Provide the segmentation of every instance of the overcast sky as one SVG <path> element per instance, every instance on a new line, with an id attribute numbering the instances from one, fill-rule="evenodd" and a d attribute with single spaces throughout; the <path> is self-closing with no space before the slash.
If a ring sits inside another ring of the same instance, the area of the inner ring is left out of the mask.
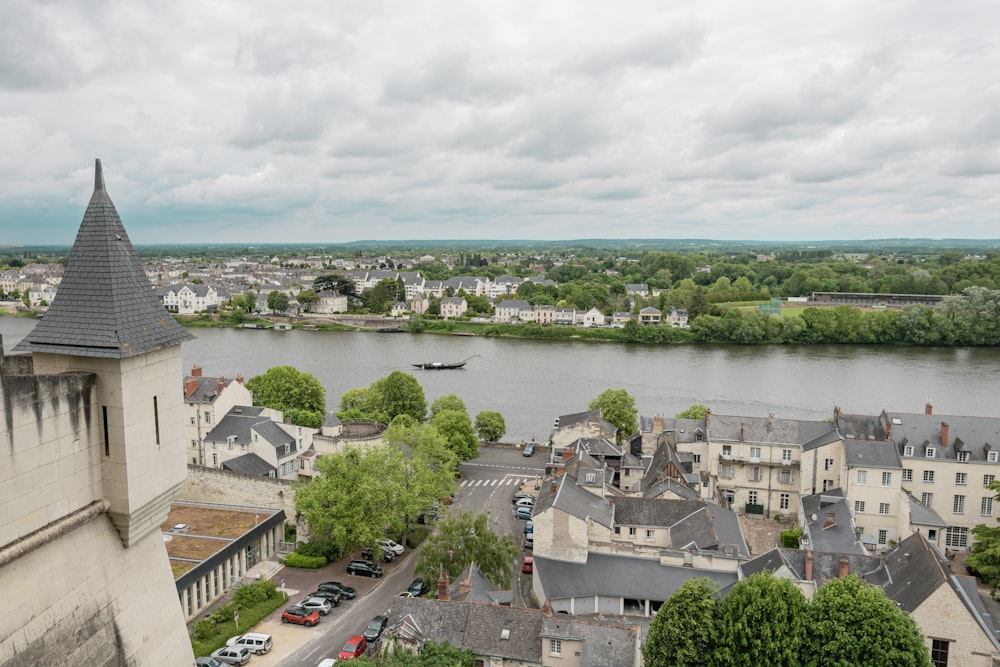
<path id="1" fill-rule="evenodd" d="M 801 240 L 907 237 L 1000 238 L 1000 2 L 670 2 L 422 0 L 159 2 L 86 0 L 0 3 L 0 243 L 72 243 L 93 187 L 93 159 L 102 158 L 107 186 L 133 242 L 341 242 L 366 239 L 504 239 L 681 238 Z"/>

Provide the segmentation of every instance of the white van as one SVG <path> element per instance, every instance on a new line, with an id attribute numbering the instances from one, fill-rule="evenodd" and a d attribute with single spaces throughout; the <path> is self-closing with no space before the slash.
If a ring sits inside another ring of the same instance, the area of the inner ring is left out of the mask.
<path id="1" fill-rule="evenodd" d="M 273 646 L 272 638 L 269 634 L 250 632 L 230 638 L 227 642 L 227 646 L 242 646 L 247 648 L 253 653 L 259 655 L 269 653 Z"/>

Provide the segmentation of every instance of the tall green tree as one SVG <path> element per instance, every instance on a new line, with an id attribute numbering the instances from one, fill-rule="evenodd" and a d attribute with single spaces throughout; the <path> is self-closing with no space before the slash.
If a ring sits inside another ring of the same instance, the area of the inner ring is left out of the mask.
<path id="1" fill-rule="evenodd" d="M 719 606 L 715 658 L 716 664 L 737 667 L 755 667 L 762 665 L 777 667 L 792 667 L 800 664 L 806 631 L 805 622 L 806 601 L 801 591 L 789 580 L 776 578 L 769 572 L 752 575 L 737 582 Z"/>
<path id="2" fill-rule="evenodd" d="M 438 397 L 431 405 L 430 410 L 432 417 L 436 415 L 443 410 L 454 410 L 462 412 L 467 411 L 464 401 L 459 397 L 453 394 L 449 394 Z"/>
<path id="3" fill-rule="evenodd" d="M 282 313 L 288 311 L 289 299 L 287 294 L 283 292 L 275 290 L 268 293 L 267 300 L 268 309 L 274 312 Z"/>
<path id="4" fill-rule="evenodd" d="M 971 548 L 971 552 L 966 559 L 966 564 L 994 591 L 1000 587 L 1000 525 L 993 525 L 979 524 L 971 530 L 975 540 Z M 1000 480 L 995 480 L 987 487 L 995 493 L 1000 492 Z M 1000 496 L 994 496 L 995 501 Z"/>
<path id="5" fill-rule="evenodd" d="M 316 291 L 332 290 L 344 295 L 351 296 L 355 296 L 355 284 L 353 280 L 342 274 L 336 273 L 327 274 L 321 275 L 314 279 L 313 288 Z"/>
<path id="6" fill-rule="evenodd" d="M 708 578 L 694 578 L 687 581 L 671 595 L 669 599 L 661 605 L 650 625 L 648 636 L 642 650 L 646 667 L 699 667 L 705 665 L 714 650 L 716 638 L 716 620 L 718 595 L 717 586 Z"/>
<path id="7" fill-rule="evenodd" d="M 703 420 L 708 412 L 708 407 L 702 404 L 693 404 L 686 410 L 675 414 L 675 418 L 682 419 L 690 419 Z"/>
<path id="8" fill-rule="evenodd" d="M 388 424 L 397 415 L 408 414 L 418 421 L 423 421 L 427 411 L 427 404 L 423 390 L 416 378 L 401 371 L 394 371 L 388 376 L 374 382 L 370 387 L 365 397 L 362 408 L 365 413 L 378 422 Z"/>
<path id="9" fill-rule="evenodd" d="M 497 442 L 506 433 L 506 427 L 504 419 L 501 413 L 494 411 L 482 411 L 476 415 L 475 422 L 475 429 L 480 439 L 486 442 Z"/>
<path id="10" fill-rule="evenodd" d="M 607 389 L 591 402 L 588 407 L 589 410 L 601 409 L 603 418 L 616 427 L 617 431 L 616 436 L 619 441 L 623 438 L 635 433 L 638 429 L 637 412 L 634 399 L 625 389 Z"/>
<path id="11" fill-rule="evenodd" d="M 461 459 L 468 460 L 478 457 L 478 440 L 473 429 L 472 423 L 467 413 L 454 410 L 442 410 L 431 419 L 431 423 L 444 437 L 447 441 L 451 450 Z"/>
<path id="12" fill-rule="evenodd" d="M 922 636 L 912 618 L 901 611 L 884 593 L 881 588 L 867 585 L 854 574 L 844 578 L 833 580 L 821 586 L 807 608 L 805 622 L 807 630 L 802 663 L 805 667 L 852 667 L 856 665 L 891 665 L 903 667 L 931 667 L 930 658 Z"/>
<path id="13" fill-rule="evenodd" d="M 457 514 L 447 516 L 438 522 L 436 533 L 429 537 L 420 552 L 415 571 L 434 587 L 442 569 L 447 572 L 452 582 L 472 561 L 492 583 L 503 589 L 508 589 L 512 584 L 514 562 L 520 552 L 512 533 L 505 533 L 501 538 L 489 528 L 487 514 L 474 515 L 460 510 Z"/>
<path id="14" fill-rule="evenodd" d="M 254 405 L 267 407 L 283 411 L 295 424 L 306 425 L 302 420 L 308 418 L 310 424 L 314 423 L 317 415 L 321 424 L 325 413 L 325 389 L 316 377 L 309 373 L 301 371 L 290 366 L 277 366 L 271 368 L 263 374 L 252 377 L 246 382 L 247 389 L 252 393 Z M 312 413 L 305 417 L 305 413 Z"/>

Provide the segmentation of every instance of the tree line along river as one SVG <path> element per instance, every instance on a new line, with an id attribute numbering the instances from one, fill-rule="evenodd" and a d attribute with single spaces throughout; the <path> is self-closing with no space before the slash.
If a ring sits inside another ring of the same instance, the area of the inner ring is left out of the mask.
<path id="1" fill-rule="evenodd" d="M 348 389 L 364 387 L 398 369 L 412 374 L 420 382 L 429 403 L 441 395 L 454 394 L 463 399 L 471 416 L 483 410 L 499 410 L 507 424 L 506 441 L 548 438 L 555 416 L 585 411 L 589 402 L 607 388 L 625 389 L 634 397 L 641 416 L 672 415 L 698 402 L 721 414 L 827 420 L 838 405 L 847 413 L 876 414 L 884 409 L 921 413 L 928 398 L 938 414 L 1000 416 L 1000 348 L 815 345 L 747 346 L 697 344 L 670 346 L 655 346 L 418 334 L 388 334 L 342 331 L 288 331 L 203 328 L 189 329 L 197 338 L 181 346 L 185 373 L 195 364 L 202 366 L 204 374 L 252 377 L 274 366 L 288 365 L 315 375 L 326 389 L 327 410 L 338 410 L 341 395 Z M 35 320 L 2 316 L 0 326 L 6 353 L 32 329 Z M 461 370 L 419 370 L 412 364 L 456 361 L 469 360 Z"/>

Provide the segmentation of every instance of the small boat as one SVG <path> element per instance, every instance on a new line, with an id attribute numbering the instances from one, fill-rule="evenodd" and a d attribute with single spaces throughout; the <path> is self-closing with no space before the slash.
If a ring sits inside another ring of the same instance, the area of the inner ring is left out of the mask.
<path id="1" fill-rule="evenodd" d="M 445 362 L 429 362 L 417 364 L 412 364 L 414 367 L 426 370 L 453 369 L 458 369 L 463 368 L 469 359 L 479 356 L 478 354 L 461 361 L 449 363 Z"/>
<path id="2" fill-rule="evenodd" d="M 377 333 L 403 333 L 407 330 L 401 327 L 383 327 L 376 330 Z"/>
<path id="3" fill-rule="evenodd" d="M 275 323 L 273 328 L 277 331 L 289 331 L 293 329 L 292 325 L 288 323 Z"/>
<path id="4" fill-rule="evenodd" d="M 453 332 L 453 334 L 451 335 L 458 336 L 462 336 L 471 337 L 476 335 L 472 332 L 468 331 L 456 331 L 458 332 Z"/>

